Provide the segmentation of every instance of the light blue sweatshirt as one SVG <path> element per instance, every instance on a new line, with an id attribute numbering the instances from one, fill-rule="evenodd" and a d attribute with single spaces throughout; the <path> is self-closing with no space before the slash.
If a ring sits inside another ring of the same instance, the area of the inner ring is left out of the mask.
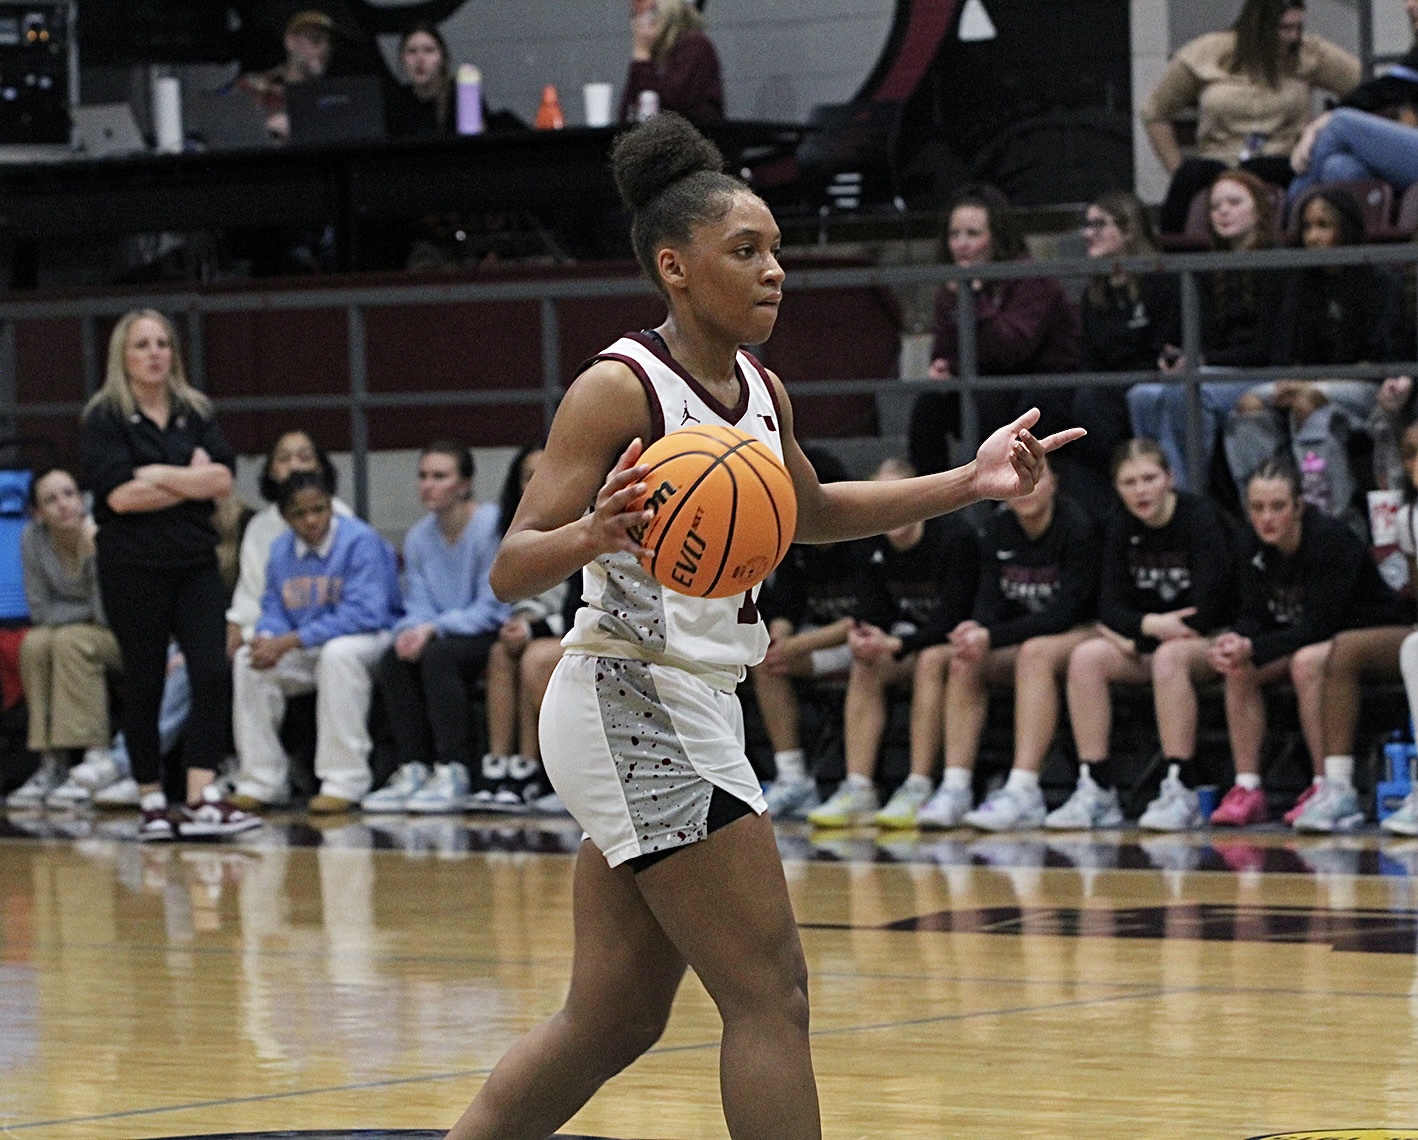
<path id="1" fill-rule="evenodd" d="M 276 637 L 294 631 L 305 648 L 315 648 L 339 636 L 390 629 L 402 611 L 396 557 L 392 548 L 374 529 L 356 517 L 333 516 L 331 529 L 319 548 L 309 548 L 288 530 L 274 541 L 268 563 L 261 615 L 255 627 L 257 633 Z"/>
<path id="2" fill-rule="evenodd" d="M 496 504 L 484 503 L 475 510 L 458 541 L 450 546 L 445 540 L 434 515 L 428 514 L 408 530 L 404 543 L 405 583 L 405 616 L 394 626 L 397 631 L 431 622 L 440 635 L 471 635 L 497 631 L 512 613 L 512 607 L 497 600 L 490 587 L 489 572 L 500 542 L 498 530 L 500 511 Z"/>

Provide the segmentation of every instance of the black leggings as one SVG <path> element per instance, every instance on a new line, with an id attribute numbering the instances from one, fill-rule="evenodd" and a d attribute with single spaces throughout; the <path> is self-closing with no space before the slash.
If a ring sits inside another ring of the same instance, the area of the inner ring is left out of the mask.
<path id="1" fill-rule="evenodd" d="M 402 661 L 391 646 L 374 669 L 374 678 L 384 705 L 399 765 L 434 757 L 440 763 L 458 762 L 474 770 L 471 690 L 484 673 L 496 633 L 436 636 L 429 641 L 417 662 Z"/>
<path id="2" fill-rule="evenodd" d="M 158 783 L 162 779 L 159 715 L 166 672 L 169 641 L 175 639 L 185 659 L 192 693 L 191 712 L 184 730 L 182 754 L 184 768 L 214 770 L 231 749 L 231 668 L 225 652 L 225 613 L 228 595 L 215 562 L 190 567 L 161 567 L 110 563 L 99 557 L 98 568 L 104 608 L 121 652 L 123 667 L 122 724 L 130 756 L 133 778 L 141 785 Z"/>

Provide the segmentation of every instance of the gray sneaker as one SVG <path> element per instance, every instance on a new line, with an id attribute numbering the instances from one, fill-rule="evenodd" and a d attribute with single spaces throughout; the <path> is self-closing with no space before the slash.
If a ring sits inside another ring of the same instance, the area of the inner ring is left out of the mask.
<path id="1" fill-rule="evenodd" d="M 943 782 L 933 796 L 917 811 L 916 818 L 917 826 L 924 829 L 952 830 L 959 827 L 973 806 L 971 792 L 968 788 L 960 789 L 947 788 Z"/>
<path id="2" fill-rule="evenodd" d="M 401 812 L 407 810 L 410 798 L 428 783 L 430 776 L 429 768 L 421 762 L 411 762 L 401 766 L 382 787 L 364 796 L 360 802 L 360 808 L 365 812 L 375 813 L 388 812 Z"/>
<path id="3" fill-rule="evenodd" d="M 4 803 L 10 808 L 38 808 L 43 806 L 47 797 L 65 782 L 66 776 L 64 765 L 58 757 L 50 753 L 42 755 L 40 765 L 27 781 L 8 795 Z"/>
<path id="4" fill-rule="evenodd" d="M 1364 814 L 1360 807 L 1355 789 L 1349 784 L 1325 779 L 1314 794 L 1305 803 L 1302 810 L 1293 823 L 1294 829 L 1299 832 L 1330 833 L 1354 830 L 1364 823 Z"/>
<path id="5" fill-rule="evenodd" d="M 1102 827 L 1115 827 L 1122 824 L 1123 818 L 1116 789 L 1103 789 L 1086 773 L 1080 772 L 1075 790 L 1064 804 L 1047 815 L 1044 826 L 1052 830 L 1089 830 Z"/>
<path id="6" fill-rule="evenodd" d="M 432 777 L 409 797 L 405 809 L 410 812 L 432 814 L 462 812 L 468 804 L 469 777 L 466 767 L 457 763 L 435 764 Z"/>
<path id="7" fill-rule="evenodd" d="M 1407 836 L 1418 836 L 1418 789 L 1414 790 L 1403 802 L 1398 809 L 1381 821 L 1380 827 L 1389 833 Z"/>
<path id="8" fill-rule="evenodd" d="M 773 781 L 764 792 L 768 813 L 772 819 L 805 819 L 810 812 L 820 806 L 821 800 L 816 781 L 808 776 L 798 778 L 784 778 Z"/>
<path id="9" fill-rule="evenodd" d="M 1006 785 L 991 793 L 979 807 L 965 814 L 962 821 L 967 825 L 983 831 L 996 832 L 1033 829 L 1043 826 L 1047 813 L 1042 794 L 1037 788 L 1027 790 L 1010 788 Z"/>
<path id="10" fill-rule="evenodd" d="M 1169 775 L 1161 784 L 1158 797 L 1152 801 L 1144 811 L 1138 822 L 1140 829 L 1161 832 L 1178 832 L 1199 828 L 1203 821 L 1196 792 L 1188 788 L 1178 779 Z"/>
<path id="11" fill-rule="evenodd" d="M 879 807 L 876 791 L 872 786 L 861 787 L 845 779 L 833 795 L 823 804 L 807 814 L 807 819 L 814 827 L 837 828 L 869 823 Z"/>

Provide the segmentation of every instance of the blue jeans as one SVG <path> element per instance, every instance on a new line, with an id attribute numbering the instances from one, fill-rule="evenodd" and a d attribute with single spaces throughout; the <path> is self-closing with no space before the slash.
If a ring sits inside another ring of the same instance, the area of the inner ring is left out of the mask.
<path id="1" fill-rule="evenodd" d="M 1185 386 L 1179 383 L 1140 383 L 1128 389 L 1127 400 L 1134 435 L 1155 440 L 1161 448 L 1173 473 L 1176 486 L 1181 489 L 1203 491 L 1204 487 L 1191 487 L 1186 459 L 1187 417 L 1187 396 Z M 1253 385 L 1243 382 L 1203 382 L 1200 387 L 1201 407 L 1201 469 L 1203 481 L 1209 471 L 1220 426 L 1240 398 Z"/>
<path id="2" fill-rule="evenodd" d="M 1378 179 L 1390 183 L 1399 194 L 1418 179 L 1418 128 L 1407 126 L 1378 115 L 1347 108 L 1334 110 L 1330 120 L 1317 136 L 1312 150 L 1308 169 L 1293 180 L 1287 193 L 1292 205 L 1311 187 L 1320 183 L 1358 179 Z"/>

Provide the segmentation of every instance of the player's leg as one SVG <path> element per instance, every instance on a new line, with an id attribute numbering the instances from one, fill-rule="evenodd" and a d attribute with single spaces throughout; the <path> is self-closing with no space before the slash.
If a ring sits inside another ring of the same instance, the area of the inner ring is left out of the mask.
<path id="1" fill-rule="evenodd" d="M 573 895 L 575 947 L 570 988 L 563 1008 L 511 1047 L 448 1136 L 448 1140 L 543 1140 L 574 1114 L 602 1084 L 652 1046 L 662 1033 L 684 970 L 684 960 L 666 936 L 641 895 L 629 864 L 611 869 L 595 845 L 586 840 L 577 856 Z"/>
<path id="2" fill-rule="evenodd" d="M 737 1140 L 816 1140 L 821 1134 L 817 1093 L 810 1054 L 806 966 L 772 825 L 766 816 L 746 815 L 643 871 L 636 881 L 659 923 L 708 990 L 724 1022 L 720 1062 L 721 1092 L 730 1135 Z"/>

